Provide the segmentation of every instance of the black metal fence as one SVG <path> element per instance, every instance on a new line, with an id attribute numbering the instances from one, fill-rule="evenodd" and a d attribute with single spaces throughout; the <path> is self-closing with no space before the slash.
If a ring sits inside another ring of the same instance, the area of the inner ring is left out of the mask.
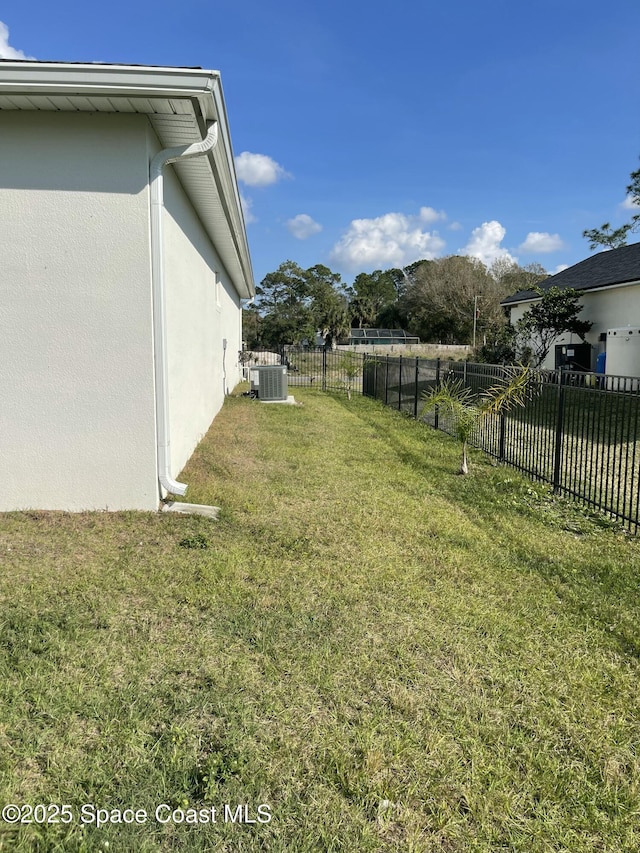
<path id="1" fill-rule="evenodd" d="M 568 371 L 540 371 L 539 393 L 523 408 L 518 407 L 505 414 L 488 416 L 476 431 L 473 443 L 500 461 L 510 465 L 538 480 L 551 484 L 555 492 L 577 499 L 595 509 L 602 510 L 625 523 L 636 534 L 640 523 L 639 493 L 640 483 L 640 380 L 628 377 L 607 377 Z M 424 393 L 437 386 L 446 378 L 459 379 L 476 393 L 488 389 L 505 373 L 502 366 L 424 359 L 365 356 L 363 371 L 363 393 L 446 432 L 453 433 L 454 424 L 435 409 L 422 415 Z"/>
<path id="2" fill-rule="evenodd" d="M 350 351 L 336 350 L 321 348 L 300 348 L 288 346 L 278 350 L 256 350 L 243 354 L 246 367 L 255 364 L 283 364 L 287 366 L 288 383 L 290 387 L 301 386 L 312 387 L 321 390 L 340 390 L 345 391 L 349 388 L 352 393 L 361 393 L 364 356 Z"/>

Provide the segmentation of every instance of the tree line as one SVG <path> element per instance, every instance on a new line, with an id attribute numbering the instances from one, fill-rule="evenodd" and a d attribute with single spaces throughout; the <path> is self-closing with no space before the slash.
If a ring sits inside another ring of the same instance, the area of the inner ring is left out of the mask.
<path id="1" fill-rule="evenodd" d="M 548 275 L 538 263 L 523 267 L 507 259 L 498 259 L 489 269 L 479 260 L 463 256 L 450 256 L 431 261 L 419 261 L 405 268 L 359 274 L 350 287 L 338 275 L 322 264 L 305 270 L 292 261 L 286 261 L 275 271 L 266 275 L 257 289 L 257 303 L 244 311 L 243 335 L 248 348 L 280 349 L 284 345 L 315 345 L 319 334 L 324 346 L 330 347 L 347 338 L 352 327 L 402 328 L 424 342 L 469 344 L 475 330 L 478 344 L 473 359 L 494 363 L 511 363 L 517 360 L 538 366 L 544 361 L 556 337 L 566 332 L 577 334 L 583 341 L 592 324 L 579 319 L 579 294 L 571 289 L 539 288 Z M 513 327 L 500 303 L 505 297 L 519 291 L 533 291 L 540 297 Z"/>
<path id="2" fill-rule="evenodd" d="M 244 312 L 244 336 L 248 347 L 279 347 L 286 345 L 315 344 L 318 332 L 327 347 L 349 336 L 350 328 L 401 328 L 424 342 L 451 344 L 470 344 L 475 324 L 479 342 L 494 342 L 502 337 L 508 320 L 499 302 L 516 291 L 531 289 L 548 276 L 540 264 L 522 266 L 501 257 L 489 267 L 476 258 L 452 255 L 434 260 L 421 260 L 402 269 L 394 268 L 359 274 L 349 286 L 339 275 L 322 264 L 305 269 L 289 259 L 272 272 L 267 274 L 256 289 L 257 301 Z"/>

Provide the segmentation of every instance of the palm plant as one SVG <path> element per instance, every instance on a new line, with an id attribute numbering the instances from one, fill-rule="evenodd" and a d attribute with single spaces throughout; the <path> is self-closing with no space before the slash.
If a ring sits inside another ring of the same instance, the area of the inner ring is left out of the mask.
<path id="1" fill-rule="evenodd" d="M 355 379 L 362 373 L 362 358 L 353 352 L 347 351 L 342 357 L 339 364 L 339 368 L 344 377 L 343 385 L 347 393 L 348 400 L 351 400 L 351 394 Z"/>
<path id="2" fill-rule="evenodd" d="M 445 380 L 440 386 L 422 394 L 425 403 L 422 410 L 422 414 L 437 407 L 446 416 L 451 418 L 457 439 L 461 442 L 461 462 L 459 474 L 468 474 L 467 447 L 473 433 L 488 416 L 504 413 L 515 406 L 524 406 L 527 400 L 531 398 L 537 389 L 537 377 L 528 366 L 520 365 L 516 367 L 506 367 L 502 378 L 492 387 L 477 395 L 460 380 L 454 379 Z"/>

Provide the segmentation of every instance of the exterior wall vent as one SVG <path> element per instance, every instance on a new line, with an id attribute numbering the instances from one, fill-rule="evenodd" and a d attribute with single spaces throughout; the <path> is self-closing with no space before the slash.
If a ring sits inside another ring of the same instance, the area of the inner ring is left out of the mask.
<path id="1" fill-rule="evenodd" d="M 250 387 L 250 393 L 252 397 L 260 399 L 262 401 L 286 401 L 288 396 L 288 390 L 287 369 L 285 365 L 265 365 L 263 366 L 252 366 L 249 371 Z"/>

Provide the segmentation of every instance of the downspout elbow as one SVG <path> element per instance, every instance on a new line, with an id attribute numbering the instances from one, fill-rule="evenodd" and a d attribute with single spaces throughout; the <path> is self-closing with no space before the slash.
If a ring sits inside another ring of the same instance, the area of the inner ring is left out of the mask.
<path id="1" fill-rule="evenodd" d="M 159 476 L 158 478 L 161 485 L 166 491 L 167 493 L 181 496 L 185 496 L 188 486 L 188 484 L 181 483 L 173 479 L 165 472 L 159 472 Z"/>
<path id="2" fill-rule="evenodd" d="M 162 176 L 162 171 L 165 165 L 181 160 L 204 155 L 214 148 L 218 140 L 218 124 L 216 120 L 208 124 L 206 136 L 201 140 L 186 146 L 180 146 L 164 149 L 157 153 L 151 161 L 150 170 L 150 175 L 153 189 L 153 182 Z M 164 201 L 161 196 L 160 201 Z"/>

